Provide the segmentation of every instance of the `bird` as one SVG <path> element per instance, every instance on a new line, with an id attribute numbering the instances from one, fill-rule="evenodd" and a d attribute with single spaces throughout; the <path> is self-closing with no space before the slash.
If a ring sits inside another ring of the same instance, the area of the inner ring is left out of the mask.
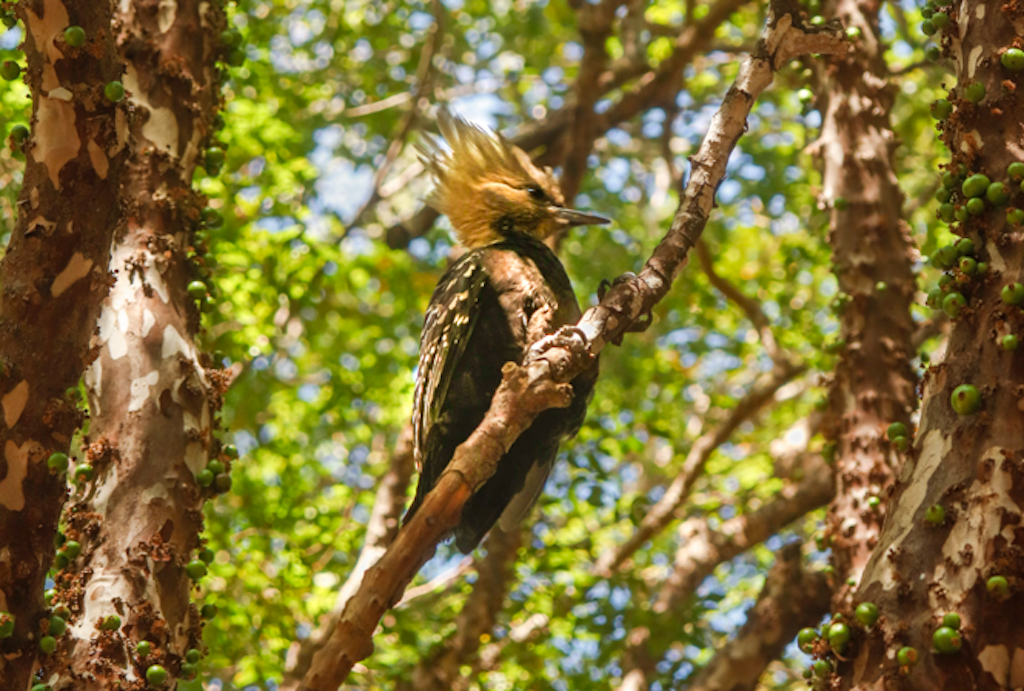
<path id="1" fill-rule="evenodd" d="M 428 134 L 420 147 L 420 158 L 435 183 L 427 203 L 448 219 L 465 253 L 445 271 L 434 290 L 425 317 L 416 376 L 412 419 L 414 457 L 420 472 L 415 497 L 403 521 L 408 524 L 450 462 L 455 451 L 480 424 L 502 379 L 502 367 L 508 362 L 522 363 L 533 343 L 579 321 L 581 312 L 565 268 L 544 240 L 571 227 L 609 223 L 603 216 L 567 208 L 552 170 L 535 166 L 528 154 L 498 133 L 486 130 L 442 109 L 437 117 L 439 131 L 447 145 Z M 568 408 L 550 409 L 540 414 L 499 461 L 495 474 L 469 498 L 453 531 L 457 549 L 466 555 L 472 552 L 496 522 L 505 533 L 515 529 L 536 502 L 551 470 L 561 442 L 580 431 L 598 374 L 597 358 L 571 382 L 572 400 Z"/>

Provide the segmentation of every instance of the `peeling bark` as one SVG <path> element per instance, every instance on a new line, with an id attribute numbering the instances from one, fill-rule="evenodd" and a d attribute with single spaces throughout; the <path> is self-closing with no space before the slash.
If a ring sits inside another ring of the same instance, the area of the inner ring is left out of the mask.
<path id="1" fill-rule="evenodd" d="M 224 11 L 199 0 L 171 2 L 139 0 L 119 6 L 117 43 L 127 64 L 125 83 L 133 112 L 128 172 L 123 191 L 128 204 L 128 229 L 116 244 L 108 265 L 116 280 L 101 310 L 94 345 L 100 354 L 85 375 L 92 417 L 84 457 L 94 470 L 94 479 L 81 483 L 66 514 L 67 536 L 82 543 L 82 555 L 56 576 L 57 602 L 71 610 L 68 631 L 44 668 L 44 677 L 56 688 L 97 691 L 113 688 L 144 689 L 146 669 L 153 664 L 163 665 L 172 680 L 185 676 L 181 666 L 188 648 L 201 648 L 201 616 L 190 598 L 193 583 L 184 570 L 200 544 L 203 502 L 215 492 L 198 487 L 195 477 L 220 447 L 213 436 L 221 396 L 227 384 L 225 373 L 210 368 L 192 340 L 199 323 L 199 312 L 185 285 L 197 277 L 197 262 L 186 257 L 204 200 L 190 189 L 193 172 L 219 100 L 214 68 L 216 37 L 224 26 Z M 102 630 L 100 624 L 115 614 L 121 621 L 117 630 Z M 144 658 L 135 649 L 145 639 L 153 650 Z"/>
<path id="2" fill-rule="evenodd" d="M 1024 389 L 1022 354 L 1002 351 L 997 340 L 1005 333 L 1019 333 L 1024 325 L 1021 309 L 1003 304 L 999 293 L 1006 284 L 1024 280 L 1024 248 L 1020 232 L 1006 225 L 1004 208 L 989 206 L 984 213 L 952 227 L 955 233 L 974 240 L 977 259 L 989 263 L 989 271 L 960 284 L 970 300 L 952 325 L 945 361 L 931 367 L 924 378 L 921 420 L 914 449 L 900 473 L 887 522 L 863 576 L 860 591 L 883 615 L 869 635 L 855 633 L 849 662 L 839 667 L 844 686 L 867 689 L 1004 689 L 1024 686 L 1024 629 L 1019 625 L 1024 611 L 1021 507 L 1024 503 L 1024 414 L 1021 402 Z M 1019 3 L 956 3 L 950 8 L 952 23 L 942 38 L 946 54 L 955 57 L 958 85 L 950 97 L 955 111 L 940 127 L 944 141 L 953 153 L 952 169 L 963 164 L 969 173 L 983 173 L 995 181 L 1007 181 L 1007 164 L 1024 159 L 1019 125 L 1024 119 L 1020 72 L 1012 73 L 1000 66 L 1001 49 L 1020 43 L 1024 28 L 1024 12 Z M 932 636 L 946 611 L 959 613 L 963 648 L 958 654 L 933 653 Z M 976 386 L 982 398 L 979 412 L 959 416 L 951 407 L 951 392 L 962 383 Z M 918 649 L 918 664 L 902 673 L 893 657 L 905 644 Z M 984 84 L 987 96 L 977 105 L 962 98 L 970 83 Z M 1003 575 L 1010 585 L 1006 595 L 986 591 L 986 578 Z M 944 506 L 946 520 L 937 526 L 924 520 L 929 506 Z M 1019 188 L 1010 204 L 1022 206 Z"/>
<path id="3" fill-rule="evenodd" d="M 46 614 L 42 596 L 45 576 L 54 554 L 53 540 L 66 489 L 64 474 L 48 471 L 47 458 L 55 452 L 68 453 L 71 439 L 82 418 L 70 388 L 76 387 L 91 358 L 89 341 L 110 282 L 107 272 L 111 243 L 122 222 L 119 187 L 126 158 L 126 108 L 104 99 L 104 84 L 119 79 L 122 68 L 110 30 L 112 11 L 110 4 L 67 0 L 27 0 L 12 6 L 25 25 L 26 78 L 32 94 L 31 135 L 22 148 L 26 155 L 24 185 L 19 195 L 17 224 L 0 268 L 0 401 L 4 418 L 0 433 L 0 610 L 15 614 L 15 635 L 0 642 L 0 689 L 27 689 L 38 653 L 39 620 Z M 70 24 L 83 27 L 88 40 L 81 48 L 70 48 L 62 35 Z"/>
<path id="4" fill-rule="evenodd" d="M 889 82 L 878 26 L 879 0 L 836 0 L 833 11 L 846 27 L 862 32 L 848 55 L 828 62 L 825 84 L 827 102 L 820 139 L 815 146 L 824 159 L 823 196 L 832 208 L 829 238 L 842 301 L 840 324 L 844 345 L 830 394 L 829 436 L 836 441 L 836 497 L 826 518 L 837 589 L 834 606 L 849 615 L 853 590 L 846 585 L 848 577 L 858 581 L 877 541 L 885 514 L 885 502 L 901 458 L 885 433 L 890 423 L 902 422 L 911 430 L 910 415 L 916 405 L 916 377 L 910 363 L 915 351 L 912 339 L 916 329 L 909 310 L 916 291 L 912 268 L 912 243 L 901 213 L 903 198 L 894 172 L 892 154 L 897 143 L 889 119 L 896 89 Z M 867 505 L 870 497 L 880 500 L 877 509 Z"/>

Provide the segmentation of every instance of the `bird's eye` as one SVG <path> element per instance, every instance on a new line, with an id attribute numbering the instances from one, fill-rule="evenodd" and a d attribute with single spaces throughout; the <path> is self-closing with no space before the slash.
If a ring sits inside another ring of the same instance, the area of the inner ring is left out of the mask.
<path id="1" fill-rule="evenodd" d="M 536 200 L 541 201 L 545 200 L 547 196 L 543 190 L 543 189 L 536 185 L 532 185 L 526 188 L 527 191 L 532 198 Z"/>

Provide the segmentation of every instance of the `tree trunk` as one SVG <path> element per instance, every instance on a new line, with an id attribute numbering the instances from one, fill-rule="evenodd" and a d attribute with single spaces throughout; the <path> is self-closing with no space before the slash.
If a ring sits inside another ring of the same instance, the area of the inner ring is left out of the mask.
<path id="1" fill-rule="evenodd" d="M 14 634 L 0 642 L 0 689 L 28 689 L 46 614 L 42 595 L 46 573 L 55 555 L 53 542 L 66 489 L 67 457 L 54 456 L 54 471 L 47 467 L 52 454 L 66 454 L 82 416 L 77 407 L 77 385 L 91 358 L 88 344 L 110 282 L 106 272 L 112 239 L 122 220 L 119 192 L 127 142 L 127 109 L 104 97 L 105 84 L 120 79 L 121 65 L 110 30 L 112 5 L 71 0 L 27 0 L 12 6 L 25 26 L 26 77 L 32 94 L 32 132 L 21 146 L 27 159 L 15 230 L 0 268 L 0 405 L 2 409 L 0 478 L 0 611 L 14 615 Z M 79 47 L 68 46 L 63 33 L 72 24 L 84 29 L 85 43 Z"/>
<path id="2" fill-rule="evenodd" d="M 879 607 L 882 617 L 868 635 L 855 636 L 851 663 L 840 668 L 848 684 L 864 689 L 998 689 L 1024 686 L 1019 650 L 1024 646 L 1020 541 L 1023 536 L 1019 509 L 1024 500 L 1021 393 L 1024 382 L 1022 355 L 1001 349 L 1002 336 L 1020 333 L 1024 320 L 1020 308 L 1004 304 L 1000 294 L 1007 284 L 1024 280 L 1024 250 L 1018 232 L 1006 223 L 1006 208 L 986 202 L 981 213 L 953 226 L 954 233 L 973 240 L 976 261 L 989 264 L 986 272 L 957 271 L 953 285 L 967 300 L 953 324 L 945 361 L 932 365 L 924 380 L 922 414 L 914 449 L 902 470 L 884 530 L 864 574 L 860 593 Z M 940 126 L 944 142 L 954 154 L 949 172 L 983 173 L 993 181 L 1008 183 L 1012 205 L 1022 206 L 1020 180 L 1009 180 L 1007 166 L 1021 158 L 1020 124 L 1024 119 L 1024 104 L 1016 93 L 1020 74 L 1001 67 L 1001 52 L 1015 43 L 1024 16 L 1016 4 L 961 4 L 950 7 L 950 27 L 936 36 L 956 63 L 958 86 L 951 94 L 952 114 Z M 933 636 L 948 611 L 960 615 L 959 635 L 950 630 L 939 644 L 951 652 L 938 653 Z M 917 664 L 901 668 L 894 656 L 902 645 L 916 648 Z M 954 185 L 952 204 L 967 207 L 960 182 Z M 952 405 L 953 391 L 963 384 L 975 388 L 957 399 L 958 413 Z M 990 590 L 985 581 L 999 575 L 1007 582 L 994 581 Z M 981 395 L 974 407 L 973 392 Z"/>
<path id="3" fill-rule="evenodd" d="M 195 478 L 219 447 L 213 434 L 225 382 L 224 373 L 210 368 L 193 343 L 201 313 L 185 286 L 203 276 L 200 241 L 194 232 L 206 200 L 191 190 L 193 171 L 208 139 L 218 99 L 215 65 L 216 39 L 226 22 L 221 8 L 194 0 L 137 0 L 119 7 L 117 41 L 127 68 L 125 84 L 136 115 L 131 124 L 131 149 L 124 192 L 128 207 L 128 232 L 115 246 L 109 266 L 117 278 L 98 320 L 98 357 L 86 374 L 91 416 L 85 456 L 94 478 L 82 483 L 68 511 L 67 534 L 82 543 L 82 557 L 57 576 L 57 603 L 71 610 L 70 626 L 49 673 L 55 687 L 89 691 L 144 683 L 148 669 L 157 664 L 166 670 L 171 689 L 176 679 L 193 677 L 193 667 L 184 666 L 188 649 L 201 649 L 202 617 L 190 598 L 193 581 L 185 570 L 200 545 L 203 502 L 216 494 L 216 486 L 201 487 Z M 143 640 L 150 645 L 147 655 L 138 646 Z M 229 466 L 231 460 L 223 453 L 219 460 Z"/>
<path id="4" fill-rule="evenodd" d="M 849 53 L 830 62 L 824 84 L 827 102 L 819 145 L 824 161 L 823 196 L 831 207 L 830 240 L 839 287 L 841 354 L 830 395 L 831 435 L 836 444 L 836 495 L 827 518 L 835 580 L 834 607 L 848 610 L 853 589 L 845 584 L 858 582 L 877 541 L 885 513 L 884 501 L 900 463 L 896 445 L 886 439 L 887 426 L 896 421 L 908 426 L 916 402 L 915 375 L 912 369 L 914 323 L 909 309 L 915 293 L 909 233 L 901 218 L 902 197 L 893 167 L 892 154 L 896 142 L 888 120 L 895 89 L 889 83 L 878 26 L 879 0 L 837 0 L 834 13 L 855 36 Z"/>

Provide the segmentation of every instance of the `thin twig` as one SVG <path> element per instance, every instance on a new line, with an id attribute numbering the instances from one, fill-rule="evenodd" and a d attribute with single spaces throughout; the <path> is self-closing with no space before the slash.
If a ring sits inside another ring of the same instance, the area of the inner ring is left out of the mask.
<path id="1" fill-rule="evenodd" d="M 646 542 L 666 528 L 671 522 L 703 471 L 704 465 L 716 449 L 726 442 L 735 430 L 771 401 L 778 389 L 805 370 L 802 366 L 777 367 L 777 368 L 744 396 L 721 424 L 703 435 L 694 442 L 678 474 L 663 496 L 643 519 L 634 534 L 623 543 L 612 549 L 603 553 L 593 567 L 593 572 L 600 577 L 609 577 L 617 570 Z"/>
<path id="2" fill-rule="evenodd" d="M 479 576 L 456 619 L 455 630 L 433 653 L 419 662 L 411 673 L 411 686 L 399 685 L 395 691 L 404 691 L 408 688 L 418 691 L 461 691 L 468 686 L 468 680 L 463 674 L 462 669 L 478 662 L 482 637 L 492 633 L 514 578 L 514 562 L 523 538 L 522 525 L 507 533 L 499 529 L 491 531 L 487 538 L 485 555 L 467 559 Z"/>
<path id="3" fill-rule="evenodd" d="M 414 601 L 425 596 L 443 591 L 458 581 L 474 567 L 474 560 L 472 556 L 465 556 L 455 567 L 440 574 L 431 580 L 418 586 L 408 589 L 399 602 L 395 605 L 394 609 L 407 608 Z"/>
<path id="4" fill-rule="evenodd" d="M 790 543 L 781 549 L 754 606 L 747 614 L 745 623 L 734 638 L 721 647 L 707 664 L 687 686 L 693 691 L 715 691 L 721 689 L 752 689 L 758 686 L 757 681 L 771 662 L 777 659 L 802 627 L 815 625 L 828 610 L 831 591 L 826 576 L 820 572 L 807 572 L 802 561 L 799 543 Z"/>
<path id="5" fill-rule="evenodd" d="M 807 475 L 801 482 L 788 485 L 770 502 L 751 512 L 725 521 L 717 530 L 711 530 L 706 517 L 701 516 L 685 522 L 679 527 L 680 543 L 673 570 L 660 592 L 654 607 L 656 613 L 670 612 L 690 598 L 704 579 L 712 573 L 717 566 L 730 560 L 781 530 L 787 525 L 814 510 L 827 505 L 834 495 L 835 485 L 831 468 L 819 456 L 807 456 L 804 471 Z"/>
<path id="6" fill-rule="evenodd" d="M 331 634 L 348 600 L 356 591 L 368 569 L 379 560 L 398 532 L 407 490 L 414 469 L 413 448 L 413 430 L 411 424 L 407 424 L 403 429 L 393 450 L 387 470 L 378 483 L 374 504 L 367 525 L 363 545 L 355 565 L 339 591 L 333 607 L 324 624 L 310 636 L 291 648 L 287 658 L 284 678 L 279 691 L 293 691 L 308 671 L 314 656 Z"/>
<path id="7" fill-rule="evenodd" d="M 404 148 L 409 135 L 413 130 L 422 107 L 426 105 L 434 70 L 433 57 L 439 49 L 444 35 L 443 28 L 443 9 L 439 0 L 433 0 L 432 4 L 435 17 L 435 21 L 429 31 L 431 35 L 422 48 L 417 69 L 416 88 L 416 98 L 412 99 L 413 105 L 403 118 L 398 133 L 390 144 L 383 162 L 378 169 L 374 177 L 373 192 L 341 234 L 341 240 L 348 236 L 350 229 L 362 225 L 368 212 L 381 199 L 381 187 L 392 166 Z"/>
<path id="8" fill-rule="evenodd" d="M 711 254 L 705 241 L 701 239 L 695 244 L 695 249 L 703 270 L 708 277 L 709 283 L 742 310 L 748 319 L 756 328 L 762 345 L 768 355 L 777 365 L 782 366 L 791 362 L 790 356 L 779 347 L 768 319 L 757 301 L 749 297 L 723 277 L 716 272 Z"/>

